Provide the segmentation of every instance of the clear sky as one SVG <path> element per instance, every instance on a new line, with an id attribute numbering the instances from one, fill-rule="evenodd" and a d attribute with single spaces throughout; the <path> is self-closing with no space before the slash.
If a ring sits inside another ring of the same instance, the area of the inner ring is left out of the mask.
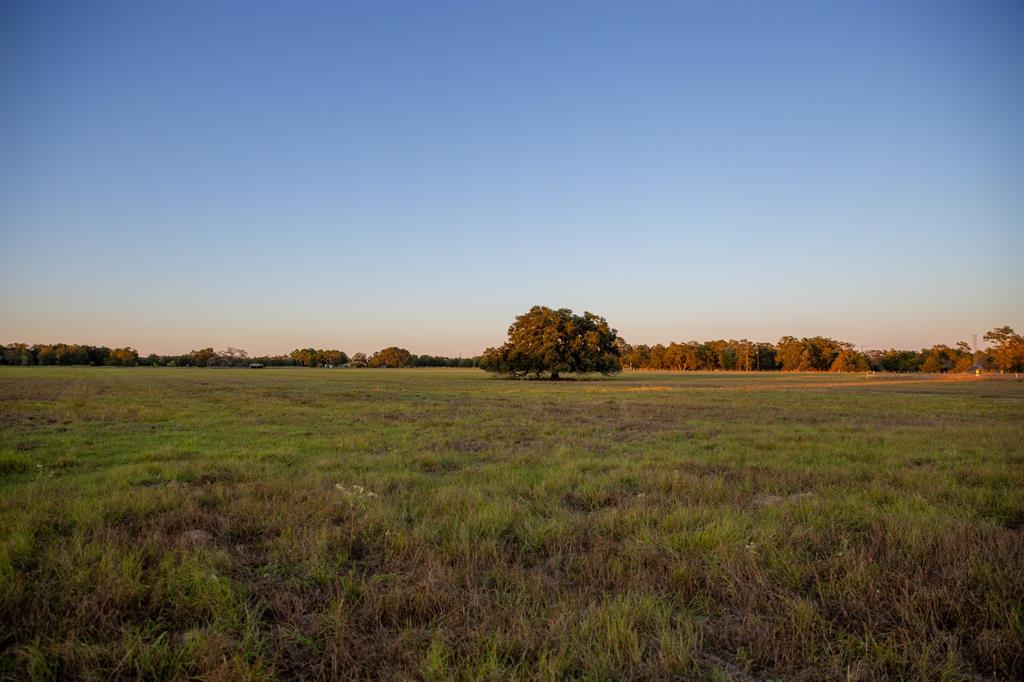
<path id="1" fill-rule="evenodd" d="M 146 354 L 235 345 L 256 354 L 312 346 L 369 352 L 394 343 L 417 353 L 468 355 L 500 342 L 512 318 L 536 303 L 601 313 L 630 343 L 824 334 L 869 347 L 912 347 L 954 342 L 999 325 L 1024 326 L 1024 2 L 583 3 L 52 3 L 0 3 L 0 341 L 67 342 L 134 346 Z"/>

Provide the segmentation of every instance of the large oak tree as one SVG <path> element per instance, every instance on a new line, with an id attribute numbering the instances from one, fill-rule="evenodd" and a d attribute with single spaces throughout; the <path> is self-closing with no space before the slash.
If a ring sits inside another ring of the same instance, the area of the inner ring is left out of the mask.
<path id="1" fill-rule="evenodd" d="M 518 378 L 533 374 L 538 377 L 546 372 L 552 380 L 557 380 L 564 373 L 613 373 L 621 370 L 621 347 L 616 330 L 611 329 L 604 318 L 588 312 L 578 316 L 568 309 L 554 309 L 535 305 L 530 311 L 517 317 L 508 330 L 508 342 L 497 348 L 488 348 L 480 359 L 480 368 Z"/>

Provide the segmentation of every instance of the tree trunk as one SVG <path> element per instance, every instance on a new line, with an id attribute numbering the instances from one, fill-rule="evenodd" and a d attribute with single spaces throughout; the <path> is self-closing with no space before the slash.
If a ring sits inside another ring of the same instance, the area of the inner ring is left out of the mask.
<path id="1" fill-rule="evenodd" d="M 559 374 L 557 370 L 552 370 L 550 377 L 550 381 L 555 381 L 559 380 Z"/>

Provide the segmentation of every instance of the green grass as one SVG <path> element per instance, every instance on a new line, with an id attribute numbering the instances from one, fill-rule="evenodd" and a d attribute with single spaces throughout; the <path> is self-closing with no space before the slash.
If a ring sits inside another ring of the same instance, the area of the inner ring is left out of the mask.
<path id="1" fill-rule="evenodd" d="M 1009 378 L 949 380 L 931 377 L 629 373 L 610 379 L 559 383 L 501 381 L 474 370 L 265 370 L 0 368 L 0 676 L 15 679 L 314 679 L 318 678 L 461 679 L 933 679 L 1024 678 L 1024 383 Z"/>

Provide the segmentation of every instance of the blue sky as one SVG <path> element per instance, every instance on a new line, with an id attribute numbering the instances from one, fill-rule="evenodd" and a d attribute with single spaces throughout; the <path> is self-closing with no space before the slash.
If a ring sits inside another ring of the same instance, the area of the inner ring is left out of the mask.
<path id="1" fill-rule="evenodd" d="M 1024 3 L 926 3 L 123 3 L 6 2 L 0 10 L 0 341 L 131 344 L 144 352 L 185 352 L 195 347 L 235 345 L 260 354 L 311 345 L 369 352 L 393 343 L 421 353 L 469 355 L 500 342 L 511 319 L 535 303 L 598 312 L 632 342 L 824 334 L 872 347 L 914 347 L 953 342 L 1002 324 L 1024 326 Z"/>

